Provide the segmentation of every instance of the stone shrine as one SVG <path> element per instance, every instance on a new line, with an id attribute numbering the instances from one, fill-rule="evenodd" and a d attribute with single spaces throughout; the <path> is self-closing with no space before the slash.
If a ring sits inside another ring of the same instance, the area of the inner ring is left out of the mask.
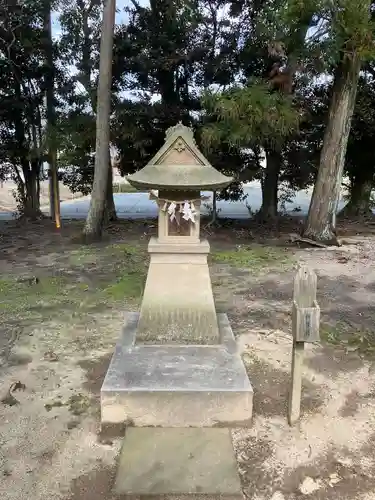
<path id="1" fill-rule="evenodd" d="M 191 129 L 178 125 L 167 131 L 165 144 L 146 167 L 128 178 L 129 183 L 140 189 L 154 188 L 159 189 L 158 195 L 153 195 L 159 207 L 158 238 L 152 238 L 149 245 L 150 263 L 137 330 L 136 341 L 157 344 L 216 344 L 220 343 L 218 322 L 213 297 L 207 259 L 210 248 L 208 242 L 200 239 L 200 190 L 216 190 L 228 185 L 233 180 L 216 171 L 208 162 L 197 148 Z"/>
<path id="2" fill-rule="evenodd" d="M 196 450 L 196 441 L 207 444 L 199 452 L 201 456 L 213 454 L 212 444 L 227 450 L 231 435 L 224 428 L 249 424 L 251 420 L 253 391 L 240 356 L 237 351 L 235 339 L 226 314 L 216 313 L 207 259 L 210 249 L 209 242 L 200 238 L 201 190 L 215 191 L 229 185 L 232 179 L 223 175 L 213 168 L 198 148 L 191 130 L 180 123 L 167 130 L 165 144 L 145 167 L 127 178 L 135 188 L 151 190 L 150 196 L 159 206 L 158 237 L 151 239 L 149 245 L 150 263 L 140 313 L 126 313 L 122 336 L 117 345 L 101 390 L 101 425 L 126 423 L 133 427 L 163 427 L 163 431 L 154 428 L 154 445 L 150 444 L 150 429 L 141 434 L 147 442 L 147 456 L 158 442 L 160 448 L 154 459 L 161 460 L 162 449 L 168 448 L 168 435 L 182 435 L 184 440 L 180 448 Z M 228 494 L 235 499 L 240 487 L 237 475 L 233 480 L 234 457 L 230 457 L 232 478 L 225 478 L 222 459 L 217 458 L 217 474 L 214 492 L 207 484 L 207 477 L 202 475 L 202 464 L 197 459 L 196 470 L 190 471 L 190 477 L 200 476 L 187 492 L 185 480 L 179 478 L 180 487 L 173 487 L 173 478 L 162 477 L 163 487 L 158 493 L 190 494 L 195 492 Z M 119 473 L 117 484 L 121 494 L 154 494 L 161 479 L 152 477 L 153 466 L 149 464 L 149 470 L 142 471 L 143 477 L 149 474 L 148 486 L 138 485 L 136 479 Z M 120 466 L 130 471 L 131 450 L 126 450 L 126 437 Z M 201 436 L 207 427 L 211 427 L 208 439 Z M 128 429 L 130 443 L 133 433 L 143 429 Z M 181 463 L 180 471 L 188 471 L 187 467 Z M 142 438 L 132 438 L 141 444 Z M 170 461 L 170 456 L 163 463 Z"/>

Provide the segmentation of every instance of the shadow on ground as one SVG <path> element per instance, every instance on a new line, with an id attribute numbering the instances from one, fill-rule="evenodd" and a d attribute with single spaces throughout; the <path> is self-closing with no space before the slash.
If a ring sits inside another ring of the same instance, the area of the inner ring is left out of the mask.
<path id="1" fill-rule="evenodd" d="M 250 357 L 248 361 L 245 360 L 245 365 L 254 390 L 254 415 L 261 415 L 266 417 L 275 416 L 287 417 L 287 408 L 288 394 L 290 382 L 290 373 L 277 369 L 258 358 Z M 319 411 L 324 403 L 324 401 L 320 395 L 320 387 L 307 380 L 303 380 L 303 387 L 301 405 L 301 415 L 315 413 Z"/>

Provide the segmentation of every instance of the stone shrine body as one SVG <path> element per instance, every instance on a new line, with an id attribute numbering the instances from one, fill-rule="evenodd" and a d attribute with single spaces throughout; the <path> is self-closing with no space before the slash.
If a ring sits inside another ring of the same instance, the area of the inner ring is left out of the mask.
<path id="1" fill-rule="evenodd" d="M 149 245 L 150 263 L 137 330 L 137 341 L 154 344 L 217 344 L 219 340 L 219 332 L 207 261 L 209 250 L 208 242 L 199 240 L 200 206 L 200 192 L 184 190 L 179 191 L 167 190 L 160 190 L 156 200 L 159 206 L 159 225 L 158 238 L 152 238 Z"/>
<path id="2" fill-rule="evenodd" d="M 101 390 L 101 425 L 126 423 L 136 427 L 191 428 L 226 427 L 248 425 L 251 420 L 253 391 L 241 358 L 237 351 L 235 339 L 226 314 L 216 313 L 207 259 L 210 249 L 209 243 L 200 237 L 201 191 L 221 189 L 233 181 L 213 168 L 197 147 L 191 130 L 180 123 L 166 132 L 165 144 L 145 167 L 128 178 L 130 184 L 139 189 L 148 189 L 159 208 L 158 235 L 149 242 L 150 263 L 140 313 L 126 313 L 122 336 L 117 345 Z"/>

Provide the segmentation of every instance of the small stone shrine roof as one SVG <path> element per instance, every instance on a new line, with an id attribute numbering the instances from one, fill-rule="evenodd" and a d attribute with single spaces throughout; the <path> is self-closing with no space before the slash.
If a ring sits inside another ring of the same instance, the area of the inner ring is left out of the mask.
<path id="1" fill-rule="evenodd" d="M 193 131 L 179 122 L 176 126 L 169 128 L 166 132 L 166 136 L 165 143 L 157 153 L 144 168 L 127 177 L 130 184 L 136 188 L 141 189 L 188 190 L 193 190 L 197 191 L 206 190 L 215 190 L 226 187 L 231 183 L 233 179 L 222 174 L 213 167 L 199 150 L 194 139 Z"/>

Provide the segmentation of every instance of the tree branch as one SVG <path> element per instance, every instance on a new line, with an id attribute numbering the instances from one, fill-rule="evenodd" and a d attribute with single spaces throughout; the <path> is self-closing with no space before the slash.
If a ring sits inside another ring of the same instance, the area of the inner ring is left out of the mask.
<path id="1" fill-rule="evenodd" d="M 143 12 L 145 9 L 145 8 L 140 6 L 136 0 L 131 0 L 131 2 L 136 10 L 139 14 Z"/>

